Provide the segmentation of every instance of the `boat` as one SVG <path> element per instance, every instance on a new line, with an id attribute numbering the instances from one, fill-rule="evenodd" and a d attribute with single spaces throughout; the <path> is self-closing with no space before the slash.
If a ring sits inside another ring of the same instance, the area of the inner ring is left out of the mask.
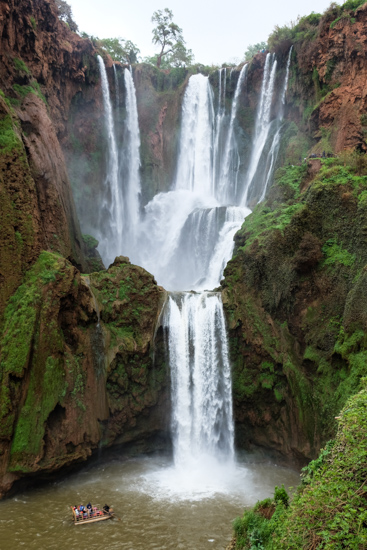
<path id="1" fill-rule="evenodd" d="M 71 506 L 72 511 L 73 515 L 73 521 L 74 525 L 78 525 L 97 522 L 106 520 L 114 518 L 114 513 L 111 507 L 107 512 L 105 509 L 101 508 L 97 505 L 98 506 L 93 506 L 91 510 L 85 509 L 83 513 L 77 514 L 73 506 Z"/>

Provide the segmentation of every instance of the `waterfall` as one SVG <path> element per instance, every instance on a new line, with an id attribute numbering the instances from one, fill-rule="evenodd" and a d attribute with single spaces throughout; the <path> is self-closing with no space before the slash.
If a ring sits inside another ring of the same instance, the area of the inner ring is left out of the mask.
<path id="1" fill-rule="evenodd" d="M 236 141 L 234 135 L 234 125 L 236 118 L 239 96 L 247 73 L 248 63 L 242 67 L 238 80 L 232 105 L 229 129 L 224 153 L 224 157 L 222 167 L 220 178 L 218 194 L 222 201 L 231 201 L 235 204 L 237 193 L 237 181 L 239 166 L 239 155 Z M 231 173 L 235 174 L 231 179 L 230 175 Z"/>
<path id="2" fill-rule="evenodd" d="M 232 414 L 232 393 L 226 329 L 220 295 L 213 293 L 192 294 L 188 293 L 171 294 L 165 313 L 163 323 L 168 335 L 168 344 L 171 372 L 171 384 L 173 408 L 172 422 L 174 442 L 174 457 L 176 465 L 185 464 L 209 456 L 234 461 L 234 430 Z"/>
<path id="3" fill-rule="evenodd" d="M 218 69 L 218 93 L 217 112 L 215 120 L 215 129 L 213 163 L 213 188 L 215 188 L 220 172 L 222 152 L 223 130 L 223 126 L 226 115 L 226 81 L 227 73 L 226 68 Z M 222 73 L 223 75 L 223 87 L 222 84 Z"/>
<path id="4" fill-rule="evenodd" d="M 218 70 L 218 97 L 214 93 L 208 77 L 198 74 L 190 77 L 183 97 L 176 173 L 169 191 L 157 194 L 140 213 L 140 141 L 136 95 L 131 70 L 124 69 L 127 113 L 123 133 L 123 148 L 117 161 L 112 112 L 105 68 L 101 66 L 103 94 L 110 148 L 108 180 L 110 184 L 109 219 L 117 221 L 117 205 L 119 205 L 121 238 L 112 242 L 115 252 L 129 254 L 133 262 L 146 267 L 170 293 L 163 313 L 162 320 L 171 372 L 172 410 L 172 432 L 175 464 L 189 474 L 191 466 L 200 462 L 205 470 L 209 461 L 222 458 L 227 465 L 234 462 L 234 431 L 232 413 L 232 393 L 228 345 L 223 307 L 220 294 L 212 290 L 218 287 L 226 265 L 233 253 L 235 234 L 250 211 L 248 204 L 264 197 L 274 170 L 279 149 L 285 99 L 289 77 L 291 50 L 287 62 L 284 82 L 278 97 L 278 111 L 272 120 L 277 62 L 274 54 L 267 53 L 247 172 L 241 180 L 239 176 L 247 162 L 238 145 L 249 138 L 237 126 L 238 111 L 249 65 L 243 66 L 238 77 L 231 108 L 226 108 L 227 78 L 233 75 L 224 68 Z M 119 93 L 116 69 L 115 71 L 116 98 Z M 118 181 L 125 183 L 119 192 Z"/>
<path id="5" fill-rule="evenodd" d="M 251 191 L 258 192 L 257 188 L 258 186 L 262 192 L 263 184 L 262 178 L 256 178 L 257 173 L 262 155 L 267 141 L 271 124 L 270 120 L 277 64 L 274 54 L 268 53 L 266 57 L 259 105 L 257 114 L 252 151 L 245 183 L 243 197 L 241 202 L 244 206 L 248 204 Z"/>
<path id="6" fill-rule="evenodd" d="M 141 192 L 140 175 L 140 139 L 136 93 L 131 73 L 128 69 L 124 69 L 124 80 L 126 92 L 126 118 L 123 124 L 123 131 L 119 134 L 123 136 L 123 145 L 119 156 L 116 141 L 115 123 L 106 69 L 102 58 L 98 55 L 102 85 L 105 125 L 106 129 L 108 150 L 107 157 L 107 170 L 101 212 L 101 219 L 98 225 L 99 250 L 106 265 L 110 264 L 116 256 L 121 254 L 134 255 L 140 217 L 140 196 Z M 116 104 L 119 108 L 120 96 L 118 78 L 116 67 L 114 66 Z"/>
<path id="7" fill-rule="evenodd" d="M 119 84 L 117 72 L 115 63 L 113 66 L 114 74 L 115 90 L 115 94 L 116 108 L 120 107 L 119 106 L 119 102 L 120 98 L 119 93 Z"/>
<path id="8" fill-rule="evenodd" d="M 175 189 L 186 189 L 204 194 L 213 195 L 212 178 L 213 136 L 213 101 L 208 78 L 199 74 L 190 77 L 183 101 L 182 112 L 182 123 Z"/>
<path id="9" fill-rule="evenodd" d="M 101 254 L 104 260 L 107 264 L 112 262 L 117 252 L 120 253 L 122 246 L 123 222 L 123 206 L 118 174 L 119 170 L 118 165 L 118 156 L 115 133 L 113 114 L 108 81 L 105 67 L 102 57 L 98 56 L 101 77 L 103 98 L 105 124 L 107 137 L 108 152 L 107 157 L 107 172 L 104 184 L 104 197 L 102 202 L 100 228 L 104 228 L 100 231 L 99 239 L 100 243 L 99 248 Z"/>
<path id="10" fill-rule="evenodd" d="M 289 51 L 287 62 L 285 77 L 282 90 L 279 110 L 277 120 L 277 127 L 268 156 L 268 165 L 265 182 L 259 201 L 260 203 L 264 200 L 268 186 L 273 175 L 275 165 L 278 155 L 280 143 L 280 138 L 282 127 L 282 123 L 284 112 L 285 99 L 288 86 L 292 49 L 293 51 L 293 44 Z"/>
<path id="11" fill-rule="evenodd" d="M 140 180 L 140 134 L 138 120 L 138 114 L 136 96 L 136 92 L 131 72 L 125 67 L 124 74 L 124 80 L 126 91 L 126 110 L 127 114 L 125 124 L 124 145 L 121 165 L 120 170 L 120 178 L 125 180 L 124 191 L 125 214 L 124 218 L 125 232 L 125 237 L 128 254 L 134 245 L 134 240 L 139 222 L 141 185 Z"/>

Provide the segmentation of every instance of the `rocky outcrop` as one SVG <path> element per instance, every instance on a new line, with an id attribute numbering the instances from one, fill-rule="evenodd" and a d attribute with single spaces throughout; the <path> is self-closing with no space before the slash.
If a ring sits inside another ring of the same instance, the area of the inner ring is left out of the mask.
<path id="1" fill-rule="evenodd" d="M 157 334 L 155 356 L 153 345 L 156 322 L 165 299 L 165 293 L 155 282 L 152 276 L 141 268 L 131 265 L 127 259 L 119 259 L 106 271 L 83 278 L 76 268 L 59 255 L 43 252 L 27 274 L 23 283 L 10 300 L 6 309 L 4 329 L 0 342 L 0 369 L 1 375 L 0 404 L 0 498 L 10 490 L 15 481 L 35 474 L 43 476 L 89 457 L 95 449 L 131 442 L 147 441 L 154 436 L 167 433 L 168 384 L 169 378 L 160 345 L 161 337 Z"/>
<path id="2" fill-rule="evenodd" d="M 300 134 L 292 139 L 293 145 L 298 141 L 299 155 L 305 152 L 314 144 L 313 151 L 320 153 L 324 150 L 338 153 L 346 148 L 357 148 L 365 153 L 367 149 L 365 137 L 367 124 L 365 114 L 367 109 L 365 84 L 367 67 L 366 59 L 367 7 L 365 3 L 354 11 L 333 3 L 315 26 L 306 25 L 299 29 L 299 36 L 305 37 L 293 40 L 294 47 L 288 96 L 288 120 L 295 122 L 301 131 L 309 137 L 306 141 Z M 279 44 L 278 48 L 288 49 L 293 41 L 285 41 Z M 295 162 L 299 159 L 295 155 L 291 161 Z"/>
<path id="3" fill-rule="evenodd" d="M 68 105 L 85 77 L 82 67 L 83 54 L 94 50 L 89 41 L 83 41 L 68 29 L 58 18 L 55 2 L 46 0 L 40 2 L 14 1 L 0 3 L 0 84 L 2 96 L 0 107 L 0 122 L 2 130 L 6 129 L 7 135 L 0 140 L 0 173 L 2 201 L 1 263 L 0 288 L 0 319 L 6 301 L 19 284 L 25 272 L 33 263 L 43 248 L 58 252 L 84 271 L 89 269 L 84 256 L 84 249 L 65 163 L 58 139 L 64 135 Z"/>
<path id="4" fill-rule="evenodd" d="M 344 167 L 343 162 L 335 159 L 324 165 L 312 181 L 307 181 L 313 172 L 312 166 L 292 166 L 278 170 L 276 183 L 267 202 L 258 206 L 246 220 L 236 239 L 235 255 L 226 268 L 223 284 L 223 300 L 229 323 L 229 336 L 233 365 L 234 406 L 238 441 L 241 447 L 261 446 L 272 449 L 289 458 L 303 463 L 316 456 L 322 444 L 335 433 L 335 417 L 349 396 L 357 391 L 360 377 L 364 375 L 366 350 L 365 333 L 367 328 L 363 305 L 367 252 L 365 236 L 366 176 L 357 176 L 355 166 Z"/>

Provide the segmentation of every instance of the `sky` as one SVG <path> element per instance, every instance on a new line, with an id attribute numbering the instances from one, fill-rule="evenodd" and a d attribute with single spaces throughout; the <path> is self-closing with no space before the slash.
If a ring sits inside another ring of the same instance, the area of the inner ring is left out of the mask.
<path id="1" fill-rule="evenodd" d="M 205 2 L 199 0 L 113 0 L 67 0 L 72 8 L 74 19 L 79 26 L 79 30 L 100 38 L 120 37 L 130 40 L 140 48 L 142 57 L 153 55 L 157 50 L 151 42 L 153 25 L 151 19 L 153 12 L 167 7 L 173 11 L 175 23 L 182 28 L 186 46 L 192 50 L 195 56 L 195 61 L 206 65 L 238 62 L 242 59 L 248 46 L 266 40 L 276 25 L 282 26 L 296 20 L 298 16 L 308 15 L 313 11 L 321 13 L 330 5 L 331 0 L 251 0 L 234 1 L 230 0 L 210 0 Z"/>

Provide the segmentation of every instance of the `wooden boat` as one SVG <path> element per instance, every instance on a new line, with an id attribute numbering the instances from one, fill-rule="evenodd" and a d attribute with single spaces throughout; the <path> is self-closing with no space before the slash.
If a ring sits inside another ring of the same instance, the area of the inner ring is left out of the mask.
<path id="1" fill-rule="evenodd" d="M 74 525 L 78 525 L 97 522 L 106 520 L 114 518 L 114 513 L 112 508 L 109 509 L 109 512 L 99 508 L 99 506 L 94 506 L 91 511 L 87 511 L 87 516 L 85 513 L 77 515 L 73 507 L 71 506 L 72 511 L 73 515 L 73 521 Z"/>

